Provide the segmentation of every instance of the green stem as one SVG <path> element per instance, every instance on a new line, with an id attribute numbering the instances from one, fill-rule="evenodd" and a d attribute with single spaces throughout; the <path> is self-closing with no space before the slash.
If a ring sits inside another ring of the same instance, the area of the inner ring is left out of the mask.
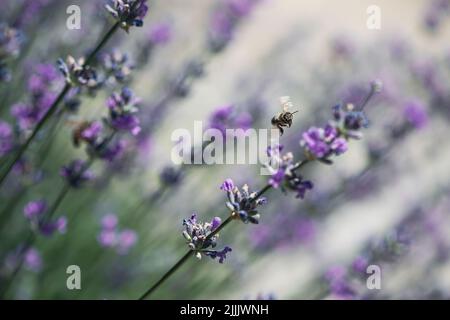
<path id="1" fill-rule="evenodd" d="M 139 298 L 139 300 L 143 300 L 147 298 L 149 296 L 162 284 L 173 274 L 189 259 L 191 255 L 193 255 L 195 251 L 191 250 L 190 250 L 168 271 L 150 288 Z"/>

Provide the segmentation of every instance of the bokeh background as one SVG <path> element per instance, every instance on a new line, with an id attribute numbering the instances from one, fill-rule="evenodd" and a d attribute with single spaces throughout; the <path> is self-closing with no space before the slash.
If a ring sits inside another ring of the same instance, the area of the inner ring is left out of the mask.
<path id="1" fill-rule="evenodd" d="M 262 208 L 260 225 L 234 223 L 221 232 L 220 242 L 234 248 L 223 265 L 207 257 L 199 261 L 193 258 L 151 296 L 160 299 L 348 299 L 450 298 L 449 139 L 450 89 L 450 1 L 398 1 L 202 0 L 148 0 L 150 8 L 143 27 L 117 32 L 102 53 L 115 48 L 128 55 L 135 65 L 129 85 L 143 101 L 139 114 L 143 129 L 137 140 L 131 141 L 124 155 L 112 163 L 96 162 L 93 168 L 97 178 L 84 188 L 70 191 L 55 215 L 67 217 L 67 232 L 47 237 L 39 235 L 23 267 L 13 276 L 15 254 L 31 228 L 23 213 L 25 204 L 42 198 L 51 203 L 65 183 L 59 176 L 60 167 L 73 159 L 86 157 L 84 149 L 72 146 L 73 122 L 99 119 L 106 113 L 105 100 L 113 88 L 104 89 L 94 96 L 84 96 L 78 112 L 67 112 L 27 151 L 26 170 L 16 170 L 0 191 L 0 277 L 8 299 L 136 299 L 185 253 L 187 247 L 181 233 L 183 219 L 196 212 L 201 220 L 227 216 L 226 194 L 218 188 L 227 177 L 258 190 L 268 178 L 259 175 L 259 165 L 235 165 L 175 167 L 171 161 L 171 133 L 177 128 L 193 129 L 194 120 L 210 123 L 215 110 L 231 105 L 237 118 L 250 119 L 253 128 L 270 128 L 270 118 L 280 110 L 279 97 L 288 95 L 298 110 L 293 125 L 282 138 L 282 143 L 297 156 L 302 155 L 299 143 L 302 131 L 313 125 L 323 125 L 331 117 L 331 107 L 338 102 L 359 104 L 374 79 L 383 81 L 383 90 L 367 107 L 370 124 L 361 141 L 351 142 L 349 151 L 336 159 L 332 166 L 313 162 L 302 173 L 316 185 L 303 201 L 274 189 L 268 193 L 268 205 Z M 24 33 L 18 54 L 8 64 L 12 79 L 0 83 L 0 119 L 14 126 L 13 105 L 27 100 L 27 84 L 40 63 L 56 64 L 56 60 L 69 54 L 77 58 L 88 52 L 112 23 L 99 1 L 22 1 L 1 0 L 1 20 Z M 116 236 L 124 243 L 108 246 L 102 239 L 102 218 L 117 216 Z M 378 264 L 382 271 L 382 290 L 367 290 L 365 265 Z M 78 264 L 82 272 L 81 290 L 66 289 L 66 267 Z M 66 29 L 66 7 L 71 4 L 81 6 L 81 30 Z M 381 10 L 381 30 L 369 30 L 366 25 L 368 5 L 377 5 Z M 232 27 L 223 12 L 235 8 Z M 217 43 L 216 34 L 226 29 L 226 36 Z"/>

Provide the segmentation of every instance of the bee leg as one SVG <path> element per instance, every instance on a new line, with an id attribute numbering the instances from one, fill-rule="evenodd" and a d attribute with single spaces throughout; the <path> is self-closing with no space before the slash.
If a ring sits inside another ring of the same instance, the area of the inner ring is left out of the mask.
<path id="1" fill-rule="evenodd" d="M 284 133 L 284 130 L 280 124 L 278 127 L 280 131 L 280 135 L 281 137 Z"/>

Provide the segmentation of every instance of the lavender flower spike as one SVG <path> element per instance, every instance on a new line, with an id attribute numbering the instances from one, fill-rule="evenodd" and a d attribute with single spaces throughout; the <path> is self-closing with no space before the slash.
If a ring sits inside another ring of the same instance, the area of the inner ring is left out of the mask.
<path id="1" fill-rule="evenodd" d="M 109 0 L 105 6 L 106 9 L 116 21 L 120 23 L 121 28 L 128 32 L 130 27 L 134 26 L 139 27 L 143 27 L 143 20 L 146 15 L 148 11 L 148 5 L 146 4 L 147 0 Z"/>
<path id="2" fill-rule="evenodd" d="M 217 244 L 218 234 L 212 235 L 212 232 L 217 229 L 221 222 L 219 217 L 214 218 L 211 223 L 206 222 L 204 223 L 197 221 L 197 216 L 194 212 L 189 219 L 183 219 L 183 225 L 185 229 L 182 233 L 187 242 L 189 248 L 195 252 L 197 258 L 201 259 L 202 255 L 210 256 L 212 259 L 219 258 L 219 263 L 223 263 L 227 253 L 231 251 L 232 248 L 226 247 L 221 251 L 212 250 Z"/>

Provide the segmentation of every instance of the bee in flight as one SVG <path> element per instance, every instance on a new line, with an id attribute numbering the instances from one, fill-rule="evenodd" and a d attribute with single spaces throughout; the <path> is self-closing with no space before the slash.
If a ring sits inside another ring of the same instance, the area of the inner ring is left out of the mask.
<path id="1" fill-rule="evenodd" d="M 77 122 L 76 122 L 73 121 L 68 123 L 74 126 L 74 128 L 72 134 L 72 141 L 75 147 L 79 147 L 81 142 L 83 139 L 82 135 L 83 131 L 89 127 L 91 123 L 87 121 Z"/>
<path id="2" fill-rule="evenodd" d="M 272 118 L 271 123 L 273 126 L 278 128 L 280 132 L 280 136 L 283 135 L 284 131 L 283 127 L 291 127 L 293 119 L 293 114 L 297 113 L 299 111 L 296 111 L 292 112 L 288 110 L 293 106 L 293 104 L 288 96 L 284 96 L 286 97 L 281 97 L 280 100 L 283 111 L 279 113 L 275 116 Z"/>

